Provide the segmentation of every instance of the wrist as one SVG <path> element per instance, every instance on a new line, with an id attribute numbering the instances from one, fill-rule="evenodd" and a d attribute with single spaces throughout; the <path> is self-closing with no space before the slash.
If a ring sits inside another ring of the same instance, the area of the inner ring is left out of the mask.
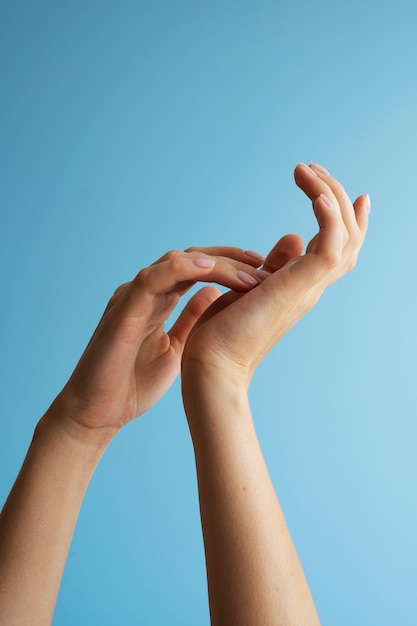
<path id="1" fill-rule="evenodd" d="M 196 356 L 186 352 L 183 357 L 181 370 L 183 390 L 191 389 L 196 387 L 202 391 L 207 387 L 223 388 L 225 393 L 231 393 L 239 395 L 246 396 L 249 386 L 252 374 L 249 367 L 226 358 L 215 355 L 211 356 L 206 351 L 202 358 L 200 353 Z"/>
<path id="2" fill-rule="evenodd" d="M 58 396 L 37 424 L 35 431 L 35 435 L 40 435 L 50 433 L 65 440 L 82 451 L 83 449 L 87 450 L 94 455 L 95 451 L 101 456 L 104 451 L 117 433 L 119 429 L 107 427 L 90 427 L 83 424 L 82 416 L 74 415 L 74 411 L 71 411 L 64 401 Z"/>
<path id="3" fill-rule="evenodd" d="M 183 398 L 185 402 L 200 398 L 211 398 L 215 395 L 221 397 L 224 403 L 239 404 L 247 400 L 249 383 L 248 376 L 241 371 L 228 367 L 226 363 L 210 364 L 206 363 L 188 362 L 183 365 L 181 374 Z"/>
<path id="4" fill-rule="evenodd" d="M 94 432 L 88 433 L 81 433 L 79 429 L 75 428 L 61 416 L 55 413 L 54 409 L 50 408 L 39 421 L 34 432 L 29 454 L 36 457 L 43 457 L 51 467 L 55 467 L 54 474 L 60 477 L 61 484 L 65 484 L 68 493 L 77 493 L 82 500 L 85 491 L 96 468 L 110 441 Z"/>
<path id="5" fill-rule="evenodd" d="M 184 407 L 193 440 L 199 432 L 203 437 L 209 437 L 211 431 L 224 432 L 227 437 L 235 430 L 237 419 L 241 429 L 248 425 L 252 428 L 252 421 L 248 399 L 248 383 L 247 378 L 234 370 L 219 366 L 215 368 L 204 364 L 197 365 L 188 363 L 182 370 L 182 390 Z"/>

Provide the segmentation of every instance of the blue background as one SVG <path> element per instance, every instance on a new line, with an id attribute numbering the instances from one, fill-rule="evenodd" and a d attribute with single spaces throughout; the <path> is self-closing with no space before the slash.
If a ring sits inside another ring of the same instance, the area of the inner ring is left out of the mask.
<path id="1" fill-rule="evenodd" d="M 417 101 L 416 9 L 413 0 L 333 2 L 222 1 L 12 1 L 0 2 L 0 174 L 2 298 L 1 315 L 0 495 L 4 500 L 18 471 L 36 423 L 69 376 L 114 288 L 170 249 L 193 245 L 230 244 L 266 252 L 284 232 L 298 232 L 308 239 L 316 232 L 310 205 L 293 183 L 292 169 L 300 161 L 319 161 L 341 179 L 352 196 L 370 192 L 373 201 L 369 234 L 355 271 L 327 291 L 315 309 L 290 332 L 260 366 L 250 391 L 259 439 L 324 624 L 405 626 L 417 624 L 416 584 L 417 524 L 416 488 L 417 340 L 415 276 Z M 193 455 L 177 382 L 157 406 L 122 432 L 109 448 L 93 478 L 83 506 L 66 567 L 55 616 L 54 625 L 209 624 Z"/>

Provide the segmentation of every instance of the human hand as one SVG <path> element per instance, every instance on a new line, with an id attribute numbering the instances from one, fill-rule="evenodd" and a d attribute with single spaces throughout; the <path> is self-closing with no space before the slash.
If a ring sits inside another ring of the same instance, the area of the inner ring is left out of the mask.
<path id="1" fill-rule="evenodd" d="M 220 298 L 203 314 L 190 334 L 183 356 L 183 384 L 196 373 L 196 367 L 200 367 L 225 381 L 235 380 L 247 385 L 256 366 L 268 351 L 318 300 L 326 288 L 354 267 L 367 230 L 369 207 L 369 196 L 361 196 L 352 204 L 341 184 L 320 166 L 300 164 L 295 170 L 295 182 L 312 201 L 314 211 L 320 230 L 307 245 L 306 253 L 302 256 L 303 242 L 298 235 L 286 235 L 276 244 L 267 257 L 263 269 L 270 273 L 269 277 L 250 292 L 244 294 L 231 291 Z"/>
<path id="2" fill-rule="evenodd" d="M 119 287 L 110 301 L 96 330 L 70 379 L 51 407 L 54 419 L 59 419 L 74 436 L 82 437 L 85 432 L 94 429 L 108 432 L 111 437 L 125 424 L 150 408 L 168 389 L 179 371 L 182 352 L 189 332 L 201 314 L 221 294 L 216 287 L 204 287 L 192 297 L 169 332 L 165 332 L 164 323 L 180 299 L 197 281 L 214 282 L 239 292 L 247 291 L 262 281 L 266 274 L 255 269 L 265 260 L 261 255 L 229 247 L 191 248 L 184 252 L 172 251 L 139 273 L 134 280 Z"/>

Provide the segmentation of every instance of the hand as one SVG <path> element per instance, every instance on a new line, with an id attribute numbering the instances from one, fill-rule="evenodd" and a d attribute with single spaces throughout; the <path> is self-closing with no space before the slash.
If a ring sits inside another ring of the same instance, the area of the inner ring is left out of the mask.
<path id="1" fill-rule="evenodd" d="M 247 385 L 256 366 L 271 347 L 314 305 L 327 287 L 353 268 L 366 233 L 369 209 L 369 196 L 361 196 L 352 204 L 341 184 L 319 165 L 313 164 L 309 167 L 301 163 L 295 170 L 295 182 L 312 201 L 314 211 L 320 230 L 307 246 L 306 254 L 302 255 L 303 241 L 298 235 L 286 235 L 279 241 L 266 258 L 263 270 L 269 272 L 270 276 L 253 290 L 244 294 L 231 291 L 220 298 L 202 315 L 189 337 L 183 356 L 183 381 L 197 371 L 195 366 L 201 366 L 223 380 L 235 380 Z"/>
<path id="2" fill-rule="evenodd" d="M 228 247 L 191 248 L 184 252 L 173 251 L 168 253 L 152 265 L 140 271 L 134 280 L 119 287 L 110 301 L 95 332 L 70 379 L 51 407 L 55 419 L 61 419 L 74 436 L 82 436 L 84 430 L 107 429 L 112 436 L 126 423 L 145 412 L 166 392 L 178 373 L 183 349 L 189 332 L 201 314 L 221 294 L 217 288 L 205 287 L 192 297 L 169 332 L 164 332 L 164 323 L 180 299 L 196 281 L 214 282 L 240 292 L 245 292 L 261 282 L 266 274 L 255 270 L 263 261 L 262 255 Z"/>

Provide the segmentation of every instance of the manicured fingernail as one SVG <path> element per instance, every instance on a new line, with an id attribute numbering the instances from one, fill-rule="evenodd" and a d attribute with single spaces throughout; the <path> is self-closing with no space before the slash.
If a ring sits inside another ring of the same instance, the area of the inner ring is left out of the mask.
<path id="1" fill-rule="evenodd" d="M 258 270 L 257 274 L 260 279 L 261 277 L 262 281 L 271 276 L 271 273 L 267 271 L 263 270 Z"/>
<path id="2" fill-rule="evenodd" d="M 367 206 L 368 210 L 368 214 L 370 213 L 371 209 L 371 202 L 370 195 L 368 194 L 366 194 Z"/>
<path id="3" fill-rule="evenodd" d="M 260 254 L 257 252 L 250 250 L 246 250 L 245 253 L 248 256 L 255 259 L 255 260 L 259 260 L 261 263 L 264 259 L 264 256 Z"/>
<path id="4" fill-rule="evenodd" d="M 329 208 L 334 209 L 333 204 L 331 201 L 325 194 L 321 193 L 319 197 L 320 198 L 321 198 L 325 205 Z"/>
<path id="5" fill-rule="evenodd" d="M 315 173 L 309 166 L 304 163 L 300 163 L 300 165 L 302 165 L 306 172 L 315 177 L 317 177 L 316 171 Z"/>
<path id="6" fill-rule="evenodd" d="M 237 273 L 238 278 L 243 282 L 248 285 L 252 286 L 257 284 L 257 280 L 253 277 L 245 272 L 238 270 Z"/>
<path id="7" fill-rule="evenodd" d="M 328 175 L 330 174 L 328 170 L 318 163 L 312 162 L 309 167 L 313 167 L 323 174 Z"/>
<path id="8" fill-rule="evenodd" d="M 214 267 L 215 263 L 215 261 L 207 258 L 196 258 L 198 259 L 193 259 L 193 262 L 197 267 L 202 268 L 210 268 Z"/>

